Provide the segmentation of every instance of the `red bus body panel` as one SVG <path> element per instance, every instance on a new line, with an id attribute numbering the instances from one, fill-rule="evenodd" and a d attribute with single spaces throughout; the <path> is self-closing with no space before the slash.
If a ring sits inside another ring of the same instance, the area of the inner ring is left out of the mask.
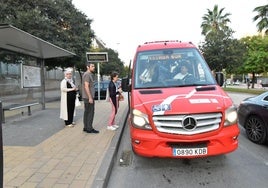
<path id="1" fill-rule="evenodd" d="M 224 119 L 224 112 L 227 107 L 232 105 L 232 101 L 217 85 L 217 90 L 208 92 L 193 92 L 195 87 L 178 88 L 180 89 L 172 88 L 161 89 L 162 93 L 161 95 L 156 94 L 142 95 L 139 90 L 132 90 L 132 96 L 133 96 L 131 105 L 136 109 L 138 109 L 148 114 L 150 123 L 154 130 L 146 130 L 138 129 L 132 126 L 130 126 L 130 133 L 134 152 L 140 155 L 148 157 L 172 157 L 172 147 L 168 143 L 178 144 L 195 143 L 207 143 L 208 153 L 201 157 L 225 154 L 234 151 L 238 146 L 238 142 L 237 137 L 239 133 L 239 129 L 237 124 L 226 127 L 223 126 L 223 120 L 219 129 L 210 132 L 193 135 L 180 135 L 160 133 L 155 130 L 152 119 L 152 106 L 162 103 L 167 98 L 171 96 L 177 96 L 171 104 L 171 109 L 164 112 L 167 115 L 177 113 L 186 114 L 207 113 L 216 111 L 223 114 L 222 119 Z M 205 101 L 198 103 L 190 103 L 191 100 Z M 135 143 L 135 140 L 140 140 L 139 144 Z M 192 158 L 187 156 L 184 158 Z M 129 121 L 130 125 L 131 125 L 131 121 Z M 197 155 L 192 157 L 198 157 Z"/>

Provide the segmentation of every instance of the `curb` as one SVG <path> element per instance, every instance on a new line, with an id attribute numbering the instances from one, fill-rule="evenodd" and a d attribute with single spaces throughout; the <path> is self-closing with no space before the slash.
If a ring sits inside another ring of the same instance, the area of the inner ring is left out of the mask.
<path id="1" fill-rule="evenodd" d="M 129 111 L 129 109 L 127 105 L 126 109 L 119 118 L 123 121 L 120 122 L 121 125 L 119 129 L 116 133 L 112 140 L 110 145 L 105 154 L 106 157 L 102 160 L 102 163 L 96 175 L 92 184 L 92 187 L 97 188 L 106 188 L 110 177 L 111 172 L 113 167 L 120 143 L 124 130 L 126 123 Z"/>

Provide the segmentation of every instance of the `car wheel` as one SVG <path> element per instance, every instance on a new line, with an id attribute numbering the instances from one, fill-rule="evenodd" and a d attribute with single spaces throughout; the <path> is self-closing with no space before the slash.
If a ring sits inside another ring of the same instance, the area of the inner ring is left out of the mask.
<path id="1" fill-rule="evenodd" d="M 251 116 L 246 120 L 245 124 L 245 128 L 247 136 L 252 142 L 259 144 L 264 144 L 266 141 L 267 133 L 267 129 L 266 131 L 265 125 L 261 118 L 260 118 L 257 116 Z"/>

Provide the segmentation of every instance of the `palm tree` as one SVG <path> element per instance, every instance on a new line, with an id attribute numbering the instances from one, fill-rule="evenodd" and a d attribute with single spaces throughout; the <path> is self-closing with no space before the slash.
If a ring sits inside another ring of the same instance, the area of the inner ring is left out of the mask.
<path id="1" fill-rule="evenodd" d="M 258 32 L 260 32 L 264 31 L 265 35 L 268 35 L 268 4 L 266 5 L 260 6 L 255 8 L 253 11 L 258 13 L 257 14 L 253 19 L 253 21 L 258 21 L 257 24 Z"/>
<path id="2" fill-rule="evenodd" d="M 223 31 L 229 28 L 227 25 L 227 23 L 231 21 L 230 20 L 228 17 L 232 14 L 228 13 L 227 13 L 223 15 L 223 12 L 225 8 L 218 10 L 218 5 L 215 5 L 212 11 L 208 9 L 206 10 L 209 12 L 202 17 L 203 21 L 201 25 L 202 30 L 202 34 L 206 36 L 208 34 L 211 32 L 217 32 L 221 30 Z"/>

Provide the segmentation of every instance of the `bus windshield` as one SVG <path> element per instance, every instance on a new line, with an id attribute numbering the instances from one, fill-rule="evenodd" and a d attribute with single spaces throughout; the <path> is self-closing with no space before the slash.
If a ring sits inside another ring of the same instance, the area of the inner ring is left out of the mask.
<path id="1" fill-rule="evenodd" d="M 212 85 L 216 84 L 211 72 L 198 50 L 194 48 L 180 48 L 178 49 L 170 49 L 147 51 L 139 52 L 136 57 L 136 62 L 134 62 L 135 67 L 136 66 L 134 74 L 134 88 L 150 88 L 173 87 L 180 87 L 194 85 L 192 86 L 208 85 Z"/>

